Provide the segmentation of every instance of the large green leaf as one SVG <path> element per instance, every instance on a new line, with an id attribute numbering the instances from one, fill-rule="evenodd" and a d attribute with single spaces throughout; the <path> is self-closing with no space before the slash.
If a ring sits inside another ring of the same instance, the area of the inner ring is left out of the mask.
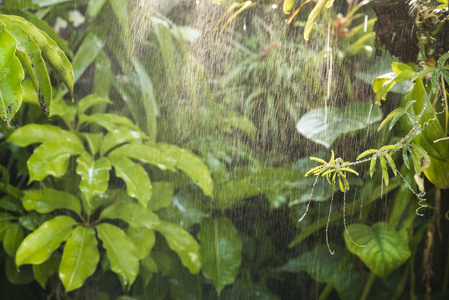
<path id="1" fill-rule="evenodd" d="M 85 280 L 95 272 L 99 259 L 99 252 L 97 246 L 97 240 L 95 236 L 95 229 L 78 226 L 73 231 L 72 235 L 67 241 L 64 247 L 61 263 L 59 267 L 59 277 L 65 288 L 66 292 L 71 291 L 80 287 L 84 284 Z"/>
<path id="2" fill-rule="evenodd" d="M 43 289 L 45 289 L 49 277 L 57 273 L 60 263 L 61 259 L 61 255 L 60 252 L 56 251 L 50 256 L 50 258 L 43 263 L 38 265 L 33 265 L 32 268 L 35 279 L 39 282 Z"/>
<path id="3" fill-rule="evenodd" d="M 201 266 L 201 262 L 199 256 L 199 245 L 197 241 L 184 229 L 172 223 L 162 221 L 157 228 L 157 231 L 161 233 L 165 238 L 170 248 L 177 253 L 180 258 L 183 265 L 187 267 L 192 274 L 198 274 L 200 270 Z"/>
<path id="4" fill-rule="evenodd" d="M 101 212 L 100 219 L 120 219 L 126 222 L 130 225 L 134 227 L 145 227 L 149 229 L 154 229 L 158 226 L 160 222 L 158 216 L 151 211 L 142 207 L 142 206 L 136 203 L 132 202 L 126 202 L 122 203 L 116 203 L 106 208 Z"/>
<path id="5" fill-rule="evenodd" d="M 224 218 L 218 219 L 209 219 L 203 220 L 198 237 L 201 243 L 200 254 L 202 265 L 202 272 L 204 276 L 212 281 L 219 296 L 225 286 L 234 282 L 242 260 L 242 244 L 236 229 L 229 219 Z"/>
<path id="6" fill-rule="evenodd" d="M 103 154 L 115 147 L 124 143 L 138 140 L 147 139 L 148 137 L 146 134 L 140 131 L 133 130 L 124 127 L 120 127 L 111 131 L 105 136 L 101 146 L 101 154 Z"/>
<path id="7" fill-rule="evenodd" d="M 298 131 L 307 138 L 328 148 L 329 148 L 336 139 L 341 135 L 363 129 L 370 125 L 379 121 L 382 119 L 382 112 L 379 107 L 375 106 L 371 103 L 367 102 L 356 102 L 344 107 L 343 112 L 339 109 L 335 107 L 320 108 L 312 110 L 303 115 L 296 125 Z"/>
<path id="8" fill-rule="evenodd" d="M 19 225 L 21 224 L 14 223 L 9 226 L 6 230 L 3 239 L 3 246 L 5 251 L 9 256 L 14 257 L 18 248 L 20 244 L 23 240 L 24 236 L 25 233 L 23 227 Z"/>
<path id="9" fill-rule="evenodd" d="M 47 260 L 53 252 L 53 251 L 57 249 L 62 242 L 69 238 L 73 227 L 77 223 L 71 217 L 65 216 L 58 216 L 41 225 L 41 226 L 25 238 L 19 247 L 16 254 L 16 265 L 18 267 L 24 264 L 40 264 Z"/>
<path id="10" fill-rule="evenodd" d="M 139 130 L 138 126 L 134 124 L 131 120 L 125 117 L 116 114 L 102 113 L 93 113 L 95 114 L 88 115 L 82 114 L 79 118 L 80 124 L 88 123 L 92 124 L 96 124 L 103 127 L 109 131 L 112 131 L 117 128 L 124 126 L 137 131 Z"/>
<path id="11" fill-rule="evenodd" d="M 411 78 L 417 74 L 412 67 L 406 64 L 398 62 L 392 62 L 392 68 L 394 72 L 385 74 L 380 76 L 373 80 L 373 89 L 376 94 L 375 101 L 376 105 L 381 105 L 381 100 L 386 100 L 386 96 L 389 90 L 394 86 L 396 82 L 412 79 Z"/>
<path id="12" fill-rule="evenodd" d="M 56 177 L 60 177 L 64 175 L 67 169 L 70 156 L 81 154 L 84 150 L 84 146 L 79 142 L 65 141 L 49 141 L 36 148 L 27 163 L 30 176 L 29 183 L 36 180 L 39 181 L 44 179 L 49 175 Z"/>
<path id="13" fill-rule="evenodd" d="M 10 121 L 19 109 L 22 102 L 22 90 L 21 83 L 24 78 L 24 72 L 21 63 L 15 54 L 16 50 L 17 42 L 11 34 L 6 30 L 6 26 L 4 22 L 0 20 L 0 68 L 1 72 L 0 89 L 0 115 L 5 122 L 9 125 Z"/>
<path id="14" fill-rule="evenodd" d="M 107 1 L 108 0 L 95 0 L 97 1 L 92 0 L 90 1 L 89 1 L 87 9 L 87 14 L 92 17 L 94 17 L 99 13 L 103 6 Z"/>
<path id="15" fill-rule="evenodd" d="M 163 170 L 169 169 L 170 170 L 175 170 L 176 160 L 170 155 L 162 151 L 156 147 L 140 144 L 132 143 L 130 144 L 126 144 L 113 150 L 110 155 L 117 155 L 126 156 L 133 159 L 136 159 L 142 162 L 151 164 L 156 166 Z"/>
<path id="16" fill-rule="evenodd" d="M 361 259 L 370 270 L 380 277 L 385 278 L 394 270 L 407 261 L 411 254 L 408 244 L 408 235 L 406 231 L 396 231 L 392 229 L 384 222 L 378 222 L 371 227 L 360 224 L 354 224 L 348 227 L 348 231 L 352 239 L 359 245 L 366 245 L 366 247 L 360 247 L 352 242 L 346 233 L 344 236 L 347 248 Z"/>
<path id="17" fill-rule="evenodd" d="M 136 254 L 138 259 L 140 260 L 148 256 L 155 244 L 156 238 L 154 231 L 144 227 L 136 227 L 130 226 L 128 230 L 128 235 L 131 239 L 136 247 Z"/>
<path id="18" fill-rule="evenodd" d="M 145 209 L 149 200 L 152 194 L 152 185 L 149 177 L 147 173 L 143 167 L 124 156 L 120 155 L 115 155 L 113 154 L 108 157 L 111 163 L 114 167 L 116 175 L 124 180 L 126 184 L 127 188 L 127 194 L 131 197 L 136 198 Z"/>
<path id="19" fill-rule="evenodd" d="M 162 182 L 153 182 L 152 185 L 152 195 L 150 200 L 148 204 L 147 205 L 148 208 L 153 211 L 157 211 L 162 208 L 169 207 L 172 202 L 172 197 L 174 192 L 174 188 L 172 183 L 170 182 L 164 182 L 160 181 Z"/>
<path id="20" fill-rule="evenodd" d="M 77 81 L 87 68 L 95 59 L 100 51 L 103 49 L 104 45 L 103 41 L 97 37 L 94 33 L 90 32 L 86 36 L 83 40 L 76 53 L 72 62 L 74 71 L 75 78 L 75 82 Z"/>
<path id="21" fill-rule="evenodd" d="M 84 152 L 77 160 L 77 164 L 76 173 L 81 176 L 81 181 L 79 187 L 83 194 L 84 198 L 87 202 L 89 204 L 92 198 L 98 195 L 103 194 L 107 190 L 109 181 L 109 172 L 111 168 L 111 165 L 108 159 L 104 157 L 102 157 L 96 160 L 93 160 L 91 155 L 87 152 Z"/>
<path id="22" fill-rule="evenodd" d="M 12 34 L 17 41 L 17 50 L 16 54 L 30 78 L 38 95 L 39 104 L 42 110 L 49 116 L 49 109 L 52 98 L 52 89 L 50 80 L 45 62 L 41 54 L 41 50 L 38 46 L 21 27 L 16 24 L 12 19 L 5 15 L 0 18 L 5 22 L 7 30 Z"/>
<path id="23" fill-rule="evenodd" d="M 197 185 L 201 188 L 206 195 L 213 198 L 213 182 L 211 176 L 207 167 L 201 159 L 188 150 L 180 148 L 174 145 L 164 144 L 158 144 L 158 148 L 164 153 L 166 153 L 176 160 L 176 167 L 181 170 L 189 176 L 193 181 Z"/>
<path id="24" fill-rule="evenodd" d="M 40 213 L 47 213 L 51 212 L 56 209 L 68 209 L 73 211 L 79 214 L 81 213 L 81 206 L 79 201 L 76 197 L 69 193 L 62 191 L 58 191 L 53 189 L 47 188 L 48 189 L 37 190 L 33 190 L 27 191 L 23 197 L 21 198 L 24 208 L 28 211 L 34 210 Z"/>
<path id="25" fill-rule="evenodd" d="M 17 129 L 9 136 L 8 141 L 12 141 L 21 147 L 25 147 L 35 143 L 42 143 L 52 141 L 68 141 L 76 143 L 82 144 L 78 137 L 73 133 L 69 131 L 64 130 L 56 126 L 51 125 L 29 124 L 24 126 Z"/>
<path id="26" fill-rule="evenodd" d="M 97 225 L 96 227 L 99 239 L 103 242 L 103 246 L 106 250 L 107 256 L 110 262 L 112 271 L 119 275 L 122 282 L 125 286 L 131 286 L 137 276 L 139 269 L 139 263 L 136 254 L 136 250 L 134 245 L 130 238 L 119 228 L 110 224 L 104 223 Z"/>
<path id="27" fill-rule="evenodd" d="M 78 116 L 80 116 L 86 112 L 87 110 L 93 106 L 100 104 L 111 104 L 112 102 L 109 98 L 100 96 L 95 94 L 91 94 L 79 100 L 77 107 L 77 112 Z"/>

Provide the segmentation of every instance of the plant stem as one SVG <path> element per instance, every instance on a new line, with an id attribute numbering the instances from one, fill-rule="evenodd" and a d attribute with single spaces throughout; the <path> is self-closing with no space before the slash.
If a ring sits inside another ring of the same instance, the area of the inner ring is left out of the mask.
<path id="1" fill-rule="evenodd" d="M 366 300 L 369 295 L 370 290 L 374 281 L 376 277 L 376 275 L 372 272 L 371 271 L 365 286 L 362 292 L 362 294 L 360 298 L 360 300 Z"/>

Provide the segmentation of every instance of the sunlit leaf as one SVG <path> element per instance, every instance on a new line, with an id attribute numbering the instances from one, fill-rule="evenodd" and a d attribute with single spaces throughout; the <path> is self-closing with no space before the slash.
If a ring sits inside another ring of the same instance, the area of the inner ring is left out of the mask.
<path id="1" fill-rule="evenodd" d="M 101 154 L 104 154 L 111 149 L 124 143 L 129 142 L 146 139 L 149 137 L 146 134 L 140 131 L 133 130 L 124 127 L 120 127 L 111 131 L 105 136 L 101 146 Z"/>
<path id="2" fill-rule="evenodd" d="M 200 270 L 201 266 L 199 255 L 199 249 L 200 247 L 197 241 L 184 229 L 172 223 L 162 221 L 158 226 L 156 230 L 162 234 L 166 240 L 170 248 L 177 253 L 180 258 L 183 265 L 187 267 L 192 274 L 198 274 Z"/>
<path id="3" fill-rule="evenodd" d="M 77 164 L 76 173 L 81 176 L 81 181 L 79 187 L 82 192 L 87 203 L 90 203 L 91 199 L 96 196 L 103 194 L 107 190 L 109 181 L 109 172 L 111 168 L 111 165 L 109 161 L 106 157 L 102 157 L 96 160 L 93 160 L 91 155 L 85 151 L 77 160 Z"/>
<path id="4" fill-rule="evenodd" d="M 78 137 L 73 133 L 69 131 L 64 130 L 56 126 L 51 125 L 29 124 L 24 126 L 17 129 L 9 136 L 8 141 L 12 141 L 21 147 L 25 147 L 35 143 L 43 143 L 51 141 L 67 141 L 82 144 Z"/>
<path id="5" fill-rule="evenodd" d="M 131 286 L 137 276 L 139 269 L 139 263 L 136 254 L 136 250 L 134 245 L 130 238 L 119 228 L 107 223 L 102 223 L 95 227 L 97 231 L 99 239 L 103 242 L 103 246 L 106 250 L 107 256 L 111 265 L 111 270 L 118 275 L 124 286 Z"/>
<path id="6" fill-rule="evenodd" d="M 21 200 L 25 209 L 29 211 L 34 210 L 40 213 L 46 213 L 51 212 L 56 209 L 68 209 L 73 211 L 79 214 L 81 213 L 81 208 L 80 201 L 76 197 L 71 194 L 64 191 L 58 191 L 53 189 L 47 188 L 48 189 L 43 189 L 27 191 Z"/>
<path id="7" fill-rule="evenodd" d="M 242 259 L 242 244 L 237 230 L 231 222 L 226 218 L 219 219 L 206 219 L 201 224 L 201 229 L 198 236 L 201 243 L 200 254 L 202 265 L 202 272 L 204 276 L 212 281 L 219 296 L 225 286 L 233 283 L 237 275 Z"/>
<path id="8" fill-rule="evenodd" d="M 116 203 L 106 208 L 101 212 L 100 219 L 120 219 L 126 222 L 134 227 L 145 227 L 149 229 L 155 229 L 160 223 L 158 216 L 148 209 L 142 208 L 142 206 L 136 203 L 132 202 L 127 202 L 123 203 Z"/>
<path id="9" fill-rule="evenodd" d="M 91 94 L 79 100 L 79 101 L 77 105 L 77 112 L 78 116 L 80 116 L 86 112 L 87 110 L 93 106 L 100 104 L 111 104 L 112 102 L 109 98 L 105 97 L 102 97 L 95 94 Z"/>
<path id="10" fill-rule="evenodd" d="M 74 71 L 75 78 L 75 82 L 77 81 L 87 68 L 95 59 L 99 52 L 103 49 L 104 45 L 103 41 L 96 36 L 92 31 L 85 36 L 74 57 L 72 62 Z"/>
<path id="11" fill-rule="evenodd" d="M 407 261 L 411 254 L 408 244 L 408 235 L 406 231 L 396 231 L 388 227 L 386 223 L 382 222 L 378 222 L 371 227 L 360 224 L 353 224 L 348 227 L 348 231 L 353 240 L 360 245 L 366 245 L 366 247 L 360 247 L 354 244 L 345 233 L 344 236 L 347 248 L 361 259 L 370 270 L 380 277 L 385 278 L 394 270 Z"/>
<path id="12" fill-rule="evenodd" d="M 154 231 L 150 229 L 143 227 L 136 227 L 130 226 L 128 229 L 128 235 L 133 242 L 136 248 L 136 255 L 139 260 L 143 259 L 149 255 L 156 242 L 156 237 Z"/>
<path id="13" fill-rule="evenodd" d="M 371 103 L 365 102 L 356 102 L 345 107 L 342 112 L 337 107 L 320 108 L 312 110 L 303 115 L 296 125 L 298 131 L 307 138 L 328 148 L 329 148 L 336 139 L 341 135 L 363 129 L 374 123 L 379 122 L 382 118 L 382 112 L 379 107 L 375 106 Z"/>
<path id="14" fill-rule="evenodd" d="M 126 144 L 113 150 L 109 155 L 114 155 L 125 156 L 134 159 L 136 159 L 142 162 L 151 164 L 156 166 L 163 170 L 169 169 L 170 170 L 174 170 L 176 165 L 176 160 L 170 155 L 162 151 L 156 147 L 145 145 L 133 143 L 131 144 Z"/>
<path id="15" fill-rule="evenodd" d="M 151 198 L 147 205 L 148 208 L 153 211 L 157 211 L 162 208 L 169 207 L 172 202 L 172 197 L 174 192 L 174 188 L 172 183 L 168 182 L 153 182 L 152 185 L 153 189 Z"/>
<path id="16" fill-rule="evenodd" d="M 29 182 L 43 180 L 49 175 L 56 177 L 60 177 L 64 175 L 67 169 L 69 160 L 71 156 L 80 154 L 85 151 L 81 142 L 62 141 L 49 141 L 36 148 L 27 163 L 30 176 Z"/>
<path id="17" fill-rule="evenodd" d="M 82 286 L 87 278 L 95 272 L 99 259 L 99 252 L 97 246 L 97 241 L 94 229 L 85 227 L 77 226 L 68 240 L 65 245 L 59 269 L 59 277 L 65 288 L 66 292 L 74 290 Z"/>
<path id="18" fill-rule="evenodd" d="M 82 114 L 79 118 L 80 124 L 90 123 L 96 124 L 103 127 L 109 131 L 112 131 L 117 128 L 124 126 L 134 130 L 139 130 L 139 127 L 132 122 L 131 120 L 126 117 L 120 116 L 116 114 L 108 113 L 93 113 L 95 114 L 88 115 Z"/>
<path id="19" fill-rule="evenodd" d="M 41 225 L 41 226 L 26 237 L 18 248 L 16 255 L 16 265 L 18 267 L 24 264 L 40 264 L 47 260 L 53 252 L 58 248 L 60 244 L 68 238 L 72 232 L 72 228 L 77 223 L 71 217 L 65 216 L 58 216 Z"/>

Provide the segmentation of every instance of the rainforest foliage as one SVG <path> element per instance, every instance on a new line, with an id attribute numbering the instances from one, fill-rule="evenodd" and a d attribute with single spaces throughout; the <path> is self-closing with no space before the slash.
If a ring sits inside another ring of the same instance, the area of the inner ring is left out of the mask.
<path id="1" fill-rule="evenodd" d="M 10 299 L 369 299 L 448 298 L 449 274 L 448 226 L 449 150 L 448 126 L 449 50 L 445 34 L 449 33 L 448 1 L 409 1 L 398 16 L 390 13 L 403 4 L 393 0 L 244 1 L 0 0 L 0 117 L 0 180 L 0 296 Z M 404 24 L 413 24 L 403 35 Z M 397 37 L 397 43 L 384 43 Z"/>

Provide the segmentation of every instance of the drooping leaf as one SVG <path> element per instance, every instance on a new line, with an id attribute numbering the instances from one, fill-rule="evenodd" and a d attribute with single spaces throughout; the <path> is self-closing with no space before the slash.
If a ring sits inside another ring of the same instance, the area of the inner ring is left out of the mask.
<path id="1" fill-rule="evenodd" d="M 375 101 L 376 105 L 381 105 L 381 100 L 386 100 L 386 96 L 388 92 L 394 85 L 397 82 L 411 79 L 416 73 L 409 65 L 402 63 L 396 62 L 392 62 L 392 68 L 394 72 L 385 74 L 373 80 L 373 89 L 376 94 Z"/>
<path id="2" fill-rule="evenodd" d="M 5 261 L 5 265 L 4 269 L 6 276 L 7 280 L 11 283 L 15 285 L 25 285 L 30 283 L 34 280 L 31 266 L 27 265 L 28 266 L 24 266 L 19 269 L 16 266 L 14 262 L 14 258 L 7 256 Z"/>
<path id="3" fill-rule="evenodd" d="M 19 225 L 21 224 L 14 223 L 9 226 L 6 230 L 3 239 L 3 247 L 5 251 L 9 256 L 14 257 L 18 248 L 24 237 L 25 233 L 23 227 Z"/>
<path id="4" fill-rule="evenodd" d="M 151 279 L 153 274 L 158 272 L 158 268 L 156 263 L 152 257 L 151 256 L 147 256 L 147 257 L 141 260 L 140 261 L 140 269 L 139 273 L 142 277 L 145 285 L 148 285 Z"/>
<path id="5" fill-rule="evenodd" d="M 107 190 L 109 181 L 109 172 L 111 168 L 111 165 L 109 161 L 106 157 L 102 157 L 96 160 L 93 160 L 91 155 L 87 152 L 84 152 L 77 160 L 77 164 L 76 173 L 81 176 L 81 181 L 79 187 L 82 192 L 87 203 L 90 203 L 91 199 L 96 196 L 103 194 Z"/>
<path id="6" fill-rule="evenodd" d="M 86 112 L 87 110 L 93 106 L 100 104 L 111 104 L 112 102 L 109 98 L 100 96 L 95 94 L 91 94 L 79 100 L 77 107 L 77 112 L 78 116 L 80 116 Z"/>
<path id="7" fill-rule="evenodd" d="M 382 222 L 378 222 L 371 227 L 360 224 L 353 224 L 348 227 L 348 231 L 353 240 L 360 245 L 366 245 L 366 247 L 359 247 L 352 242 L 346 234 L 344 236 L 347 248 L 361 259 L 370 270 L 380 277 L 385 278 L 394 270 L 403 264 L 411 255 L 408 243 L 408 235 L 406 231 L 396 231 L 388 227 L 386 223 Z"/>
<path id="8" fill-rule="evenodd" d="M 65 245 L 59 269 L 59 277 L 65 288 L 66 292 L 69 292 L 82 286 L 87 278 L 95 272 L 99 259 L 99 252 L 97 246 L 97 241 L 94 229 L 78 226 L 73 231 L 71 236 L 67 241 Z"/>
<path id="9" fill-rule="evenodd" d="M 169 154 L 176 162 L 176 167 L 181 170 L 189 176 L 193 181 L 197 185 L 203 190 L 204 194 L 212 198 L 213 198 L 213 182 L 211 176 L 207 167 L 199 158 L 189 151 L 185 149 L 180 148 L 174 145 L 162 144 L 158 144 L 158 148 L 162 151 L 161 152 Z"/>
<path id="10" fill-rule="evenodd" d="M 22 213 L 23 211 L 23 209 L 20 200 L 10 195 L 4 195 L 0 200 L 0 208 L 7 211 L 17 213 L 17 212 Z"/>
<path id="11" fill-rule="evenodd" d="M 75 82 L 77 81 L 87 68 L 95 59 L 100 51 L 103 49 L 104 45 L 103 41 L 99 38 L 92 32 L 91 32 L 86 35 L 78 49 L 74 57 L 72 62 L 74 71 Z"/>
<path id="12" fill-rule="evenodd" d="M 56 126 L 51 125 L 29 124 L 24 126 L 17 129 L 9 136 L 8 141 L 12 141 L 21 147 L 26 147 L 32 144 L 37 143 L 43 143 L 51 141 L 67 141 L 82 144 L 78 137 L 73 133 L 69 131 L 64 130 Z"/>
<path id="13" fill-rule="evenodd" d="M 136 159 L 142 162 L 151 164 L 156 166 L 163 170 L 169 169 L 170 170 L 174 170 L 176 165 L 176 160 L 172 156 L 167 153 L 165 153 L 156 147 L 145 145 L 133 143 L 131 144 L 126 144 L 113 150 L 109 155 L 116 155 L 125 156 L 134 159 Z"/>
<path id="14" fill-rule="evenodd" d="M 159 220 L 158 216 L 151 211 L 142 207 L 142 206 L 136 203 L 132 202 L 126 202 L 122 203 L 116 203 L 112 205 L 107 207 L 102 211 L 100 215 L 100 219 L 120 219 L 126 222 L 130 225 L 134 227 L 145 227 L 149 229 L 155 229 L 159 224 Z"/>
<path id="15" fill-rule="evenodd" d="M 95 114 L 88 115 L 82 114 L 79 118 L 79 123 L 82 124 L 87 123 L 96 124 L 103 127 L 109 131 L 112 131 L 117 128 L 124 126 L 137 131 L 139 130 L 139 127 L 132 122 L 131 120 L 125 117 L 110 113 L 93 113 Z"/>
<path id="16" fill-rule="evenodd" d="M 69 193 L 62 191 L 58 191 L 53 189 L 47 188 L 47 189 L 27 191 L 23 197 L 21 198 L 24 208 L 28 211 L 34 210 L 42 214 L 51 212 L 56 209 L 68 209 L 73 211 L 79 214 L 81 213 L 81 208 L 80 201 L 76 197 Z"/>
<path id="17" fill-rule="evenodd" d="M 6 26 L 4 22 L 0 20 L 0 70 L 2 70 L 2 78 L 0 81 L 0 116 L 8 125 L 21 106 L 22 100 L 22 90 L 21 83 L 24 78 L 24 72 L 21 63 L 15 54 L 16 52 L 17 42 L 11 34 L 6 30 Z"/>
<path id="18" fill-rule="evenodd" d="M 172 183 L 168 182 L 153 182 L 152 185 L 153 190 L 152 191 L 152 195 L 150 200 L 147 205 L 148 209 L 152 210 L 153 211 L 157 211 L 162 208 L 169 207 L 172 202 L 172 197 L 174 192 L 174 188 Z"/>
<path id="19" fill-rule="evenodd" d="M 40 214 L 35 211 L 31 211 L 31 212 L 25 215 L 20 216 L 19 219 L 19 223 L 26 229 L 32 231 L 36 230 L 37 228 L 45 222 L 53 218 L 50 214 Z"/>
<path id="20" fill-rule="evenodd" d="M 325 5 L 328 0 L 318 0 L 318 2 L 310 13 L 307 20 L 304 31 L 304 39 L 309 41 L 309 37 L 311 32 L 315 25 L 317 19 Z"/>
<path id="21" fill-rule="evenodd" d="M 68 238 L 72 232 L 72 228 L 76 224 L 75 220 L 67 216 L 58 216 L 41 225 L 41 226 L 25 238 L 19 247 L 16 254 L 16 265 L 19 267 L 24 264 L 40 264 L 47 260 L 53 252 L 58 248 L 60 244 Z"/>
<path id="22" fill-rule="evenodd" d="M 170 248 L 177 253 L 180 258 L 183 265 L 187 267 L 192 274 L 198 274 L 200 270 L 201 266 L 199 255 L 199 249 L 200 247 L 197 241 L 184 229 L 172 223 L 161 221 L 156 230 L 162 234 L 166 240 Z"/>
<path id="23" fill-rule="evenodd" d="M 147 139 L 148 137 L 146 134 L 140 131 L 133 130 L 124 127 L 120 127 L 109 132 L 105 137 L 102 143 L 101 150 L 101 154 L 105 154 L 108 151 L 115 147 L 127 142 L 131 142 L 133 141 Z"/>
<path id="24" fill-rule="evenodd" d="M 130 226 L 128 229 L 128 235 L 133 242 L 136 248 L 136 255 L 139 260 L 143 259 L 149 255 L 151 251 L 155 244 L 156 238 L 154 231 L 150 229 L 143 227 L 136 227 Z"/>
<path id="25" fill-rule="evenodd" d="M 141 205 L 145 208 L 147 207 L 147 204 L 152 195 L 152 185 L 149 177 L 147 173 L 144 168 L 140 165 L 135 163 L 127 157 L 120 155 L 115 155 L 113 154 L 108 156 L 109 159 L 114 168 L 116 175 L 121 178 L 125 181 L 127 187 L 126 189 L 129 196 L 137 199 Z"/>
<path id="26" fill-rule="evenodd" d="M 57 273 L 60 263 L 61 259 L 61 255 L 60 252 L 56 251 L 50 256 L 50 258 L 43 263 L 38 265 L 33 265 L 32 268 L 34 276 L 34 277 L 42 287 L 44 290 L 46 287 L 46 285 L 49 277 Z"/>
<path id="27" fill-rule="evenodd" d="M 27 163 L 30 176 L 29 182 L 42 180 L 51 175 L 55 177 L 60 177 L 64 175 L 67 169 L 69 160 L 71 156 L 80 154 L 85 151 L 83 145 L 79 142 L 66 141 L 50 141 L 43 144 L 36 148 Z"/>
<path id="28" fill-rule="evenodd" d="M 375 106 L 371 103 L 365 102 L 356 102 L 345 107 L 342 112 L 337 108 L 333 107 L 323 108 L 314 109 L 303 115 L 296 125 L 298 131 L 307 138 L 317 143 L 329 148 L 338 137 L 344 134 L 357 131 L 365 128 L 372 124 L 382 120 L 382 112 L 379 107 Z"/>
<path id="29" fill-rule="evenodd" d="M 134 245 L 130 238 L 119 228 L 107 223 L 102 223 L 95 227 L 97 231 L 99 239 L 103 242 L 103 246 L 106 250 L 107 256 L 111 265 L 111 270 L 118 275 L 124 286 L 131 286 L 137 276 L 139 269 L 139 263 L 136 254 L 136 250 Z"/>
<path id="30" fill-rule="evenodd" d="M 219 296 L 223 288 L 227 285 L 232 284 L 235 280 L 237 274 L 242 260 L 242 244 L 237 230 L 231 222 L 226 218 L 210 219 L 203 220 L 198 237 L 201 243 L 200 254 L 202 265 L 202 272 L 204 276 L 212 281 L 216 290 Z"/>

